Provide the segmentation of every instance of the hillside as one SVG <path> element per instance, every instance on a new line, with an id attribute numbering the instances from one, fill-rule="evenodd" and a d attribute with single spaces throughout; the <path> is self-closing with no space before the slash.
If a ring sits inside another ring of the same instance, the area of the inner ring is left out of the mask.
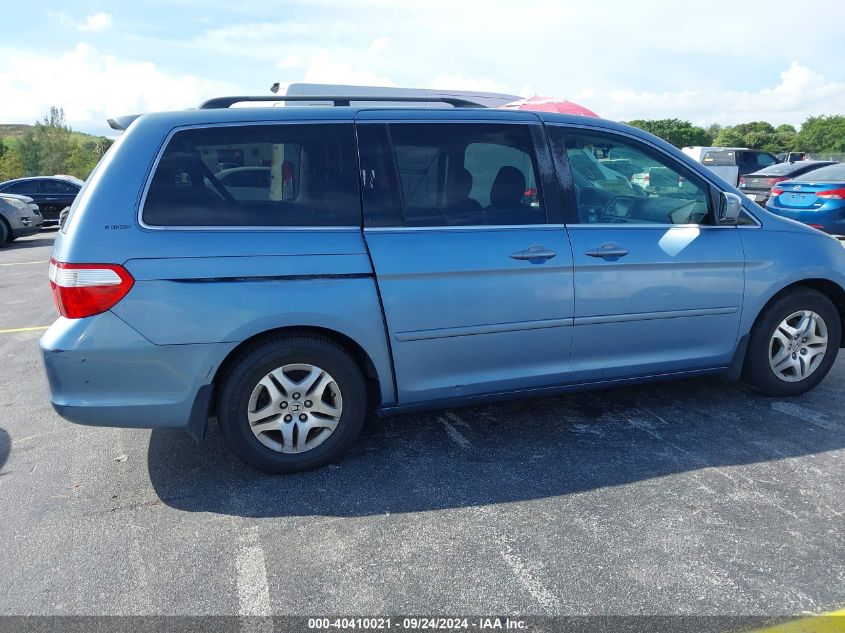
<path id="1" fill-rule="evenodd" d="M 22 136 L 27 129 L 32 129 L 36 126 L 27 124 L 4 124 L 0 123 L 0 137 L 7 146 L 12 147 L 14 146 L 18 138 Z M 75 131 L 71 131 L 71 136 L 74 140 L 82 142 L 87 141 L 98 140 L 104 137 L 84 133 Z"/>

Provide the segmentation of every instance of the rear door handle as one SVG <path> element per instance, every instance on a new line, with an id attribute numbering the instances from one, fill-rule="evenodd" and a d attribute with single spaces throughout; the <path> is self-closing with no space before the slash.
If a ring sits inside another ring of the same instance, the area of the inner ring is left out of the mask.
<path id="1" fill-rule="evenodd" d="M 614 261 L 629 254 L 628 250 L 620 247 L 615 244 L 609 243 L 599 248 L 586 251 L 585 255 L 598 258 L 603 258 L 607 260 Z"/>
<path id="2" fill-rule="evenodd" d="M 541 245 L 532 245 L 526 250 L 518 251 L 510 254 L 509 257 L 517 260 L 538 261 L 547 260 L 556 256 L 556 252 L 548 249 Z"/>

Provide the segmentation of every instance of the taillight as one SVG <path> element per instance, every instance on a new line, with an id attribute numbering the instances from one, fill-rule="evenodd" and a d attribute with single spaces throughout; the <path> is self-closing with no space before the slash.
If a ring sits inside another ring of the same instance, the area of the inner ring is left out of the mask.
<path id="1" fill-rule="evenodd" d="M 818 230 L 823 230 L 823 225 L 815 224 L 811 224 L 813 223 L 807 225 Z"/>
<path id="2" fill-rule="evenodd" d="M 816 196 L 820 198 L 831 199 L 845 199 L 845 188 L 837 188 L 839 189 L 826 190 L 817 192 Z"/>
<path id="3" fill-rule="evenodd" d="M 784 191 L 785 190 L 775 187 L 774 186 L 771 190 L 770 195 L 773 196 L 777 196 L 781 195 Z"/>
<path id="4" fill-rule="evenodd" d="M 746 186 L 746 181 L 745 177 L 740 177 L 738 185 L 741 188 Z"/>
<path id="5" fill-rule="evenodd" d="M 778 183 L 787 179 L 784 177 L 774 177 L 776 178 L 772 178 L 768 179 L 768 184 L 769 186 L 773 186 Z"/>
<path id="6" fill-rule="evenodd" d="M 111 264 L 75 264 L 59 262 L 51 258 L 49 266 L 49 279 L 54 300 L 59 313 L 66 318 L 82 318 L 92 316 L 107 311 L 115 305 L 127 294 L 134 284 L 134 279 L 123 266 Z"/>

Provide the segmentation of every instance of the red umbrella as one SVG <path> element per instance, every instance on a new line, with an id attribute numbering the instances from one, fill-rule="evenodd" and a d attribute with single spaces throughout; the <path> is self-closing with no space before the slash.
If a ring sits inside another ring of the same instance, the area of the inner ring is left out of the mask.
<path id="1" fill-rule="evenodd" d="M 506 109 L 510 109 L 542 111 L 570 114 L 599 118 L 599 115 L 583 106 L 566 100 L 548 97 L 535 96 L 525 99 L 521 99 L 499 107 Z"/>

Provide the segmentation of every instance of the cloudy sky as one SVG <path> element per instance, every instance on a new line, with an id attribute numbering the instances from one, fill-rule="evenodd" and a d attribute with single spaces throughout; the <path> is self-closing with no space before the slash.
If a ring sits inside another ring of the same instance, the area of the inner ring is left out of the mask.
<path id="1" fill-rule="evenodd" d="M 62 105 L 73 128 L 104 133 L 107 116 L 195 106 L 205 98 L 227 94 L 267 94 L 271 83 L 298 81 L 497 91 L 521 95 L 551 95 L 576 101 L 611 119 L 680 117 L 701 124 L 762 120 L 800 124 L 808 115 L 845 113 L 845 40 L 842 36 L 843 0 L 745 2 L 734 0 L 649 0 L 645 2 L 586 0 L 535 1 L 401 0 L 147 0 L 139 2 L 0 0 L 4 27 L 0 45 L 0 122 L 30 122 L 42 116 L 51 104 Z"/>

